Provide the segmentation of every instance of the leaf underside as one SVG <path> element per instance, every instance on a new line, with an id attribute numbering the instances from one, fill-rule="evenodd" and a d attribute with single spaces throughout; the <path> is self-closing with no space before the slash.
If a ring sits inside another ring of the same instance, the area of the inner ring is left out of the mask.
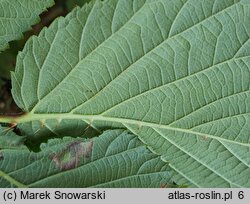
<path id="1" fill-rule="evenodd" d="M 210 0 L 107 0 L 103 2 L 96 1 L 85 6 L 81 9 L 77 8 L 65 18 L 59 18 L 48 28 L 43 30 L 39 36 L 31 38 L 19 55 L 16 70 L 12 75 L 14 97 L 16 102 L 27 114 L 25 126 L 31 126 L 42 121 L 48 123 L 52 130 L 58 126 L 62 120 L 83 121 L 98 130 L 110 128 L 127 128 L 149 147 L 151 151 L 160 155 L 163 161 L 168 162 L 175 175 L 175 182 L 180 183 L 188 183 L 194 187 L 250 187 L 250 29 L 250 5 L 239 0 L 230 0 L 224 1 Z M 57 126 L 51 125 L 50 120 L 59 121 Z M 25 132 L 21 125 L 21 130 Z"/>
<path id="2" fill-rule="evenodd" d="M 54 0 L 0 0 L 0 52 L 4 50 L 8 47 L 8 42 L 18 39 L 22 37 L 22 33 L 28 30 L 33 25 L 39 21 L 39 15 L 48 8 L 54 4 Z"/>
<path id="3" fill-rule="evenodd" d="M 10 130 L 11 129 L 5 128 L 0 126 L 0 150 L 3 149 L 26 149 L 26 146 L 25 148 L 24 143 L 25 137 L 18 136 Z M 1 152 L 0 154 L 1 156 Z"/>
<path id="4" fill-rule="evenodd" d="M 122 130 L 113 130 L 104 132 L 100 137 L 89 140 L 81 138 L 75 138 L 66 137 L 63 139 L 54 139 L 41 146 L 41 152 L 37 153 L 29 152 L 29 150 L 20 149 L 4 150 L 0 151 L 1 158 L 0 159 L 0 187 L 108 187 L 149 187 L 171 186 L 172 182 L 170 178 L 168 165 L 160 159 L 160 157 L 150 152 L 137 137 Z"/>

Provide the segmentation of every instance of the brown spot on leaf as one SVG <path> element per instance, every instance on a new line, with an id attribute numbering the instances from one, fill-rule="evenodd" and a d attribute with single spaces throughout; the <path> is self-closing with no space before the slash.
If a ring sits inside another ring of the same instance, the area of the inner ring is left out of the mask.
<path id="1" fill-rule="evenodd" d="M 203 137 L 202 135 L 202 140 L 206 140 L 204 141 L 208 140 L 208 138 L 205 134 Z"/>
<path id="2" fill-rule="evenodd" d="M 58 168 L 62 171 L 68 170 L 76 168 L 79 164 L 79 162 L 83 159 L 89 158 L 91 156 L 93 144 L 93 141 L 85 142 L 77 141 L 75 142 L 69 143 L 64 149 L 57 153 L 55 153 L 50 157 L 56 166 Z"/>

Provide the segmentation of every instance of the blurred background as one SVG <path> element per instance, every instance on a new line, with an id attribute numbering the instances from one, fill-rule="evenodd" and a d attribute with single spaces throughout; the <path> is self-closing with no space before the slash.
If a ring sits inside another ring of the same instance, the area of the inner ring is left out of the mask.
<path id="1" fill-rule="evenodd" d="M 22 50 L 24 46 L 26 41 L 28 40 L 30 36 L 39 34 L 43 27 L 49 26 L 52 21 L 56 18 L 60 16 L 64 16 L 71 11 L 74 7 L 78 6 L 82 6 L 91 0 L 55 0 L 55 5 L 40 15 L 41 21 L 37 24 L 31 27 L 33 29 L 25 33 L 23 39 L 16 41 L 10 43 L 10 48 L 1 53 L 0 54 L 0 113 L 9 114 L 20 114 L 21 112 L 15 104 L 11 96 L 11 89 L 10 72 L 15 69 L 16 59 L 18 52 Z"/>

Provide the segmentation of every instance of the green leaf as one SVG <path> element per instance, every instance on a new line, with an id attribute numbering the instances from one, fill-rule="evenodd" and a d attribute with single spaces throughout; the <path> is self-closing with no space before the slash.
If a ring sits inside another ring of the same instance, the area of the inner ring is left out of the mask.
<path id="1" fill-rule="evenodd" d="M 5 127 L 5 128 L 0 126 L 0 150 L 3 149 L 26 149 L 26 148 L 23 143 L 24 143 L 25 137 L 22 137 L 17 135 L 9 129 Z M 1 152 L 0 154 L 0 161 L 1 159 Z"/>
<path id="2" fill-rule="evenodd" d="M 241 0 L 241 2 L 246 4 L 250 4 L 250 0 Z"/>
<path id="3" fill-rule="evenodd" d="M 18 123 L 30 123 L 53 120 L 84 120 L 97 129 L 118 128 L 127 128 L 136 135 L 155 153 L 161 155 L 162 160 L 168 162 L 175 173 L 175 181 L 180 184 L 188 183 L 195 187 L 250 187 L 250 55 L 250 5 L 237 0 L 218 1 L 214 0 L 135 0 L 108 0 L 103 2 L 98 1 L 74 10 L 68 17 L 58 19 L 48 29 L 44 29 L 38 37 L 34 37 L 27 43 L 23 52 L 19 54 L 16 70 L 12 75 L 13 85 L 13 95 L 18 105 L 29 114 L 17 119 Z"/>
<path id="4" fill-rule="evenodd" d="M 43 144 L 41 147 L 42 149 L 40 153 L 34 153 L 27 150 L 4 150 L 0 151 L 1 156 L 0 161 L 0 183 L 0 187 L 67 187 L 159 187 L 166 184 L 171 186 L 172 182 L 168 170 L 168 166 L 165 162 L 161 161 L 160 157 L 152 153 L 139 141 L 137 137 L 122 130 L 114 130 L 103 133 L 100 137 L 89 140 L 81 138 L 76 139 L 70 138 L 58 139 L 50 140 L 48 144 Z"/>
<path id="5" fill-rule="evenodd" d="M 54 0 L 1 0 L 0 3 L 0 26 L 1 24 L 0 31 L 0 52 L 7 48 L 8 46 L 8 42 L 18 39 L 22 37 L 22 32 L 27 31 L 31 26 L 39 21 L 39 14 L 40 14 L 47 9 L 46 8 L 50 7 L 54 4 Z"/>

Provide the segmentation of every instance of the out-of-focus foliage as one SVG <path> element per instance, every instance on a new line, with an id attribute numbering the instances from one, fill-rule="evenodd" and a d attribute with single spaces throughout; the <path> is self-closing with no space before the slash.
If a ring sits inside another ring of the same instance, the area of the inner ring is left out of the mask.
<path id="1" fill-rule="evenodd" d="M 0 54 L 0 76 L 1 78 L 10 79 L 10 71 L 13 71 L 15 67 L 16 62 L 16 58 L 18 51 L 22 50 L 23 47 L 26 41 L 26 38 L 21 40 L 9 43 L 10 47 L 10 48 Z"/>
<path id="2" fill-rule="evenodd" d="M 13 113 L 15 113 L 14 115 L 18 114 L 22 111 L 16 106 L 16 105 L 11 95 L 10 90 L 10 81 L 0 77 L 0 114 L 2 114 L 13 115 Z"/>

